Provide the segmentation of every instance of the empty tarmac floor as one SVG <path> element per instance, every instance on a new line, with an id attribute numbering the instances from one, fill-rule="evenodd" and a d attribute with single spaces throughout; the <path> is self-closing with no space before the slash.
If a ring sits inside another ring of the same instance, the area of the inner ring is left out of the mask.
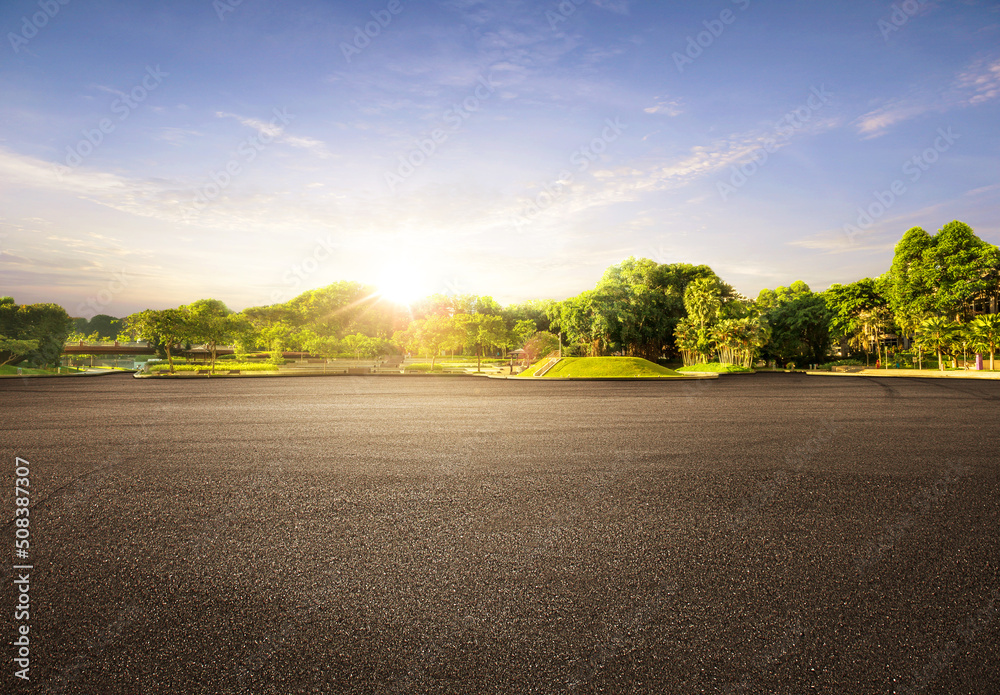
<path id="1" fill-rule="evenodd" d="M 763 373 L 700 382 L 544 383 L 463 378 L 369 378 L 138 380 L 118 375 L 91 379 L 25 379 L 0 381 L 0 444 L 4 463 L 2 511 L 12 560 L 2 566 L 4 693 L 1000 693 L 1000 479 L 998 457 L 1000 382 L 824 377 Z M 14 559 L 16 455 L 30 463 L 30 557 Z M 30 683 L 15 679 L 15 628 L 30 625 Z M 15 563 L 30 562 L 30 620 L 15 620 L 14 604 L 21 596 Z"/>

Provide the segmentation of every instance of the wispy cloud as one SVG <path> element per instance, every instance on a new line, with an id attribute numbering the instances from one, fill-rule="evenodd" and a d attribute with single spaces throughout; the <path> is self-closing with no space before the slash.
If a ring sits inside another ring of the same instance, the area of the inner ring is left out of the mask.
<path id="1" fill-rule="evenodd" d="M 885 134 L 893 125 L 934 112 L 944 112 L 957 108 L 979 105 L 1000 96 L 1000 59 L 979 59 L 955 76 L 949 88 L 940 94 L 927 93 L 912 97 L 897 98 L 863 115 L 855 122 L 859 132 L 865 139 L 875 138 Z"/>
<path id="2" fill-rule="evenodd" d="M 274 121 L 266 122 L 259 119 L 241 116 L 237 114 L 225 112 L 215 112 L 217 118 L 234 118 L 241 124 L 257 131 L 258 135 L 265 136 L 270 140 L 310 151 L 321 158 L 328 158 L 332 155 L 324 142 L 311 137 L 290 135 L 285 132 L 285 128 Z"/>
<path id="3" fill-rule="evenodd" d="M 648 114 L 660 114 L 672 117 L 682 114 L 683 110 L 679 99 L 669 99 L 664 97 L 660 97 L 655 100 L 654 105 L 644 108 L 644 112 Z"/>

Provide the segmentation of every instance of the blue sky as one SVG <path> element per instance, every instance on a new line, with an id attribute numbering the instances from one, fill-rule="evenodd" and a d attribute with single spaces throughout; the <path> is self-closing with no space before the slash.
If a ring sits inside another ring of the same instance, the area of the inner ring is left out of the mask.
<path id="1" fill-rule="evenodd" d="M 570 296 L 591 287 L 606 267 L 632 255 L 664 262 L 707 263 L 745 295 L 802 278 L 816 290 L 886 270 L 897 238 L 912 225 L 934 230 L 960 218 L 993 244 L 1000 241 L 1000 2 L 723 0 L 683 3 L 626 0 L 484 1 L 179 0 L 156 3 L 6 0 L 0 7 L 0 291 L 22 302 L 56 301 L 75 315 L 120 314 L 217 297 L 236 309 L 279 301 L 333 281 L 405 279 L 423 292 L 491 294 L 502 302 Z"/>

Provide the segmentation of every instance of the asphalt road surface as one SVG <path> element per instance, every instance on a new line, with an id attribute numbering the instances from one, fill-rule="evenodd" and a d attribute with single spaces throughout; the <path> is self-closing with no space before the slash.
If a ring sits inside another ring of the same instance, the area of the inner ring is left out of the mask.
<path id="1" fill-rule="evenodd" d="M 3 692 L 150 693 L 1000 693 L 1000 445 L 1000 382 L 760 375 L 701 382 L 536 383 L 468 378 L 348 377 L 287 379 L 137 380 L 127 377 L 0 380 L 0 448 L 3 454 L 2 511 L 11 560 L 3 565 Z M 15 559 L 15 455 L 30 462 L 30 557 Z M 30 628 L 29 682 L 16 678 L 15 628 Z M 14 620 L 22 589 L 14 564 L 29 562 L 30 620 Z"/>

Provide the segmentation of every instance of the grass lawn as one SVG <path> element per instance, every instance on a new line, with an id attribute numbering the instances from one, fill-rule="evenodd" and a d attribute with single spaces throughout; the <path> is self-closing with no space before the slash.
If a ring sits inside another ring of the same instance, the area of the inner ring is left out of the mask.
<path id="1" fill-rule="evenodd" d="M 753 371 L 741 366 L 717 363 L 701 363 L 691 366 L 679 368 L 677 371 L 682 373 L 687 372 L 726 373 L 749 373 Z"/>
<path id="2" fill-rule="evenodd" d="M 593 357 L 589 358 L 564 358 L 541 378 L 627 378 L 644 377 L 661 378 L 680 377 L 685 375 L 640 358 L 628 357 Z M 532 377 L 534 373 L 546 360 L 543 360 L 522 373 L 520 377 Z"/>
<path id="3" fill-rule="evenodd" d="M 28 368 L 24 366 L 21 375 L 56 375 L 56 368 L 46 369 Z M 7 375 L 18 375 L 18 367 L 11 365 L 0 366 L 0 376 Z M 63 374 L 76 373 L 84 370 L 68 367 L 61 367 L 59 373 Z"/>

